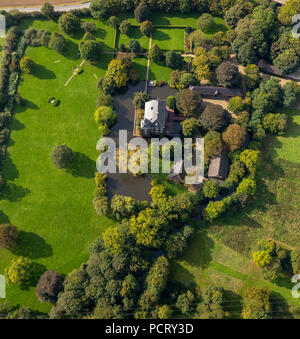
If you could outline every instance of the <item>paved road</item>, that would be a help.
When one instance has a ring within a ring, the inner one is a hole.
[[[85,3],[76,5],[55,6],[54,7],[55,11],[68,11],[72,10],[77,9],[89,8],[90,4],[90,2]],[[21,12],[31,12],[40,11],[41,7],[42,6],[39,6],[35,7],[28,7],[18,8],[0,8],[0,10],[9,11],[13,9],[16,9],[20,11]]]

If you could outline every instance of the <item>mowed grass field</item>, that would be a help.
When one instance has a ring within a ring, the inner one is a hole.
[[[0,250],[0,274],[2,274],[13,258],[23,255],[37,262],[45,265],[47,269],[53,269],[65,274],[80,266],[88,257],[88,247],[113,221],[105,217],[97,216],[92,206],[93,192],[95,187],[94,176],[96,170],[95,161],[98,155],[96,151],[96,143],[99,137],[96,125],[93,118],[98,91],[94,74],[99,78],[105,74],[111,55],[102,55],[101,61],[95,65],[84,63],[83,73],[74,77],[67,87],[63,86],[73,73],[73,68],[81,62],[77,54],[77,43],[69,39],[66,57],[44,47],[28,48],[26,54],[30,58],[38,65],[34,75],[23,75],[19,90],[20,95],[25,99],[25,105],[15,107],[11,136],[4,172],[7,183],[0,205],[0,223],[11,223],[17,226],[21,233],[20,240],[20,247],[16,254]],[[7,289],[7,300],[15,304],[27,305],[33,308],[48,311],[50,304],[40,304],[34,294],[34,288],[24,291],[10,285]],[[74,151],[74,160],[70,171],[59,170],[54,167],[51,160],[51,153],[54,147],[61,144],[67,144]],[[56,24],[46,21],[35,21],[32,26],[52,30],[57,29]],[[50,95],[60,100],[59,106],[55,107],[46,102]]]
[[[291,250],[300,247],[300,153],[300,110],[285,110],[290,118],[288,134],[282,137],[268,136],[264,144],[263,151],[263,164],[260,175],[256,197],[244,211],[234,213],[219,219],[211,224],[207,224],[202,221],[196,225],[197,231],[186,253],[178,260],[172,263],[171,279],[180,281],[186,285],[197,285],[201,287],[211,284],[224,287],[226,294],[226,306],[232,317],[240,317],[241,309],[241,296],[248,287],[268,287],[272,292],[274,312],[277,317],[291,317],[289,307],[300,307],[299,300],[293,298],[291,294],[291,288],[295,285],[290,282],[290,278],[283,275],[276,284],[263,280],[260,270],[251,262],[251,253],[253,247],[259,239],[266,238],[273,239],[286,249]]]

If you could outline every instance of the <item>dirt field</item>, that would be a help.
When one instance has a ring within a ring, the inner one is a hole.
[[[46,0],[1,0],[0,3],[0,7],[4,8],[5,7],[22,7],[37,6],[42,5],[44,4]],[[55,5],[76,4],[81,3],[84,1],[68,0],[48,0],[46,1],[54,5]]]

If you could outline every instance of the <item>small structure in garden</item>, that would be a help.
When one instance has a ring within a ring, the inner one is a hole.
[[[48,97],[48,101],[51,105],[56,106],[59,104],[59,100],[54,97],[50,97],[52,96]]]
[[[229,160],[227,156],[226,152],[222,151],[219,155],[213,157],[210,162],[209,167],[208,174],[208,178],[211,179],[221,180],[222,181],[226,179],[228,175],[229,165]]]
[[[189,89],[195,91],[199,93],[204,97],[208,98],[221,99],[229,99],[237,96],[241,97],[243,96],[240,88],[227,88],[223,87],[203,86],[190,86]]]
[[[166,126],[168,116],[166,108],[166,104],[165,101],[159,100],[152,100],[145,103],[145,110],[144,117],[141,121],[141,131],[142,135],[146,137],[155,136],[159,136],[163,134]]]

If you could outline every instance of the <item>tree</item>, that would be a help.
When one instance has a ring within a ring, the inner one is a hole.
[[[246,165],[246,167],[252,176],[256,175],[255,174],[260,161],[260,153],[257,151],[249,149],[245,149],[240,155],[240,161]]]
[[[51,155],[54,166],[58,168],[59,169],[71,167],[70,166],[73,160],[73,153],[72,149],[67,146],[68,145],[63,144],[63,145],[56,146],[53,150]]]
[[[172,315],[172,309],[167,305],[162,305],[164,306],[160,306],[158,310],[158,318],[161,319],[167,319],[171,317]]]
[[[268,289],[264,288],[259,288],[253,287],[246,290],[244,296],[243,300],[243,304],[242,317],[245,319],[267,319],[271,318],[271,310],[270,299],[271,293]]]
[[[87,40],[82,43],[81,43],[79,48],[81,56],[84,60],[90,61],[94,61],[99,60],[101,51],[101,45],[99,42],[92,40]]]
[[[108,228],[107,228],[102,237],[104,242],[105,247],[108,248],[113,255],[117,255],[121,253],[125,246],[125,235],[121,233],[118,227],[110,227]]]
[[[214,156],[219,155],[222,151],[223,147],[220,133],[219,133],[215,131],[211,131],[206,134],[204,138],[205,146],[205,163],[209,163],[207,162]]]
[[[140,45],[138,41],[134,39],[131,39],[129,42],[129,51],[131,52],[138,53],[140,50]]]
[[[142,2],[136,7],[136,8],[134,11],[134,15],[137,22],[141,23],[142,22],[150,19],[151,15],[151,10],[149,6],[146,3]]]
[[[82,22],[81,25],[82,30],[86,32],[93,33],[96,31],[96,26],[94,22],[90,21],[84,21],[86,22]]]
[[[226,87],[238,87],[240,84],[240,74],[237,66],[228,61],[224,61],[217,67],[216,72],[216,76],[218,81],[221,86]]]
[[[283,87],[283,107],[288,108],[290,108],[294,106],[295,105],[300,94],[300,87],[297,83],[293,82],[287,82]]]
[[[154,29],[154,27],[151,21],[147,20],[145,21],[143,21],[140,26],[140,30],[142,34],[148,37],[150,37]]]
[[[219,193],[219,185],[216,183],[212,181],[206,181],[203,186],[203,192],[205,197],[209,199],[215,199],[218,197]]]
[[[260,77],[259,68],[257,65],[253,64],[250,64],[246,66],[244,70],[246,78],[246,84],[248,89],[251,90],[255,88],[259,81]]]
[[[166,53],[166,66],[170,68],[177,69],[181,69],[183,65],[183,57],[179,54],[175,53],[175,51],[173,50],[171,50]]]
[[[249,196],[253,196],[255,194],[256,190],[256,184],[254,180],[250,178],[244,178],[240,184],[239,185],[237,189],[237,193],[245,193]]]
[[[41,13],[46,17],[51,20],[54,19],[55,15],[54,6],[47,2],[45,2],[41,9]]]
[[[299,274],[300,268],[300,250],[296,249],[291,251],[291,262],[294,274]]]
[[[62,35],[55,32],[54,31],[51,35],[50,40],[48,46],[51,50],[52,49],[61,54],[64,52],[65,46],[65,40],[63,36]]]
[[[174,110],[176,107],[176,97],[174,96],[168,96],[166,100],[166,104],[169,108]]]
[[[199,117],[203,109],[202,102],[203,102],[200,94],[196,91],[194,91],[189,89],[185,89],[180,91],[176,94],[176,104],[177,108],[184,116],[189,117],[195,117],[195,118]]]
[[[74,14],[70,12],[68,12],[61,15],[58,22],[60,30],[65,34],[70,35],[75,34],[80,28],[80,19]]]
[[[265,130],[272,134],[276,134],[281,135],[285,134],[288,128],[288,116],[285,114],[279,114],[281,113],[275,114],[270,113],[266,115],[265,115],[263,119],[263,126]]]
[[[253,8],[253,4],[251,2],[245,1],[247,2],[240,2],[230,8],[225,14],[225,19],[226,23],[230,26],[235,27],[240,19],[244,18],[247,14],[252,12]]]
[[[211,66],[209,57],[207,52],[205,48],[201,47],[198,47],[195,52],[195,56],[192,63],[195,70],[194,71],[199,81],[203,80],[210,79],[212,75],[211,72]]]
[[[132,25],[128,21],[124,20],[125,21],[122,21],[119,27],[119,29],[122,34],[129,35],[131,33],[132,29]]]
[[[110,16],[108,20],[108,25],[113,28],[116,28],[118,24],[118,19],[114,16]]]
[[[94,118],[96,123],[99,124],[106,124],[109,128],[115,121],[116,117],[117,117],[115,112],[111,106],[101,106],[97,108],[94,114]]]
[[[280,8],[278,16],[279,21],[283,24],[286,25],[291,25],[293,16],[300,13],[300,4],[298,0],[287,0]]]
[[[0,248],[8,249],[11,250],[17,247],[18,232],[17,227],[10,224],[1,224],[0,227]]]
[[[123,61],[119,59],[114,59],[109,63],[106,75],[106,77],[110,77],[111,76],[115,84],[116,88],[120,88],[126,86],[127,83],[129,78],[128,77],[128,64]]]
[[[57,300],[58,295],[63,289],[63,283],[64,279],[62,275],[53,270],[51,270],[43,273],[38,282],[35,292],[38,299],[42,302],[49,302],[54,304]]]
[[[197,22],[197,25],[199,29],[205,32],[207,32],[211,30],[214,26],[215,24],[212,15],[207,13],[205,13],[201,15]]]
[[[296,52],[292,49],[288,49],[279,54],[273,61],[274,65],[279,68],[279,69],[283,74],[287,74],[291,73],[298,67],[300,62],[300,58],[296,55]]]
[[[223,201],[210,201],[207,206],[203,211],[203,217],[205,220],[212,221],[225,212],[225,205]]]
[[[130,232],[135,238],[137,244],[155,248],[159,248],[166,234],[167,230],[166,220],[162,216],[158,215],[156,211],[147,207],[146,209],[140,212],[137,217],[133,215],[130,219]]]
[[[201,117],[201,123],[204,128],[210,131],[210,130],[219,131],[219,132],[225,129],[228,125],[230,121],[229,113],[225,110],[224,110],[222,106],[209,103],[207,103]]]
[[[135,109],[144,109],[145,107],[145,103],[150,100],[150,96],[145,91],[143,92],[135,92],[134,94],[133,105]]]
[[[5,270],[6,277],[9,284],[14,284],[20,287],[26,287],[31,286],[36,283],[42,272],[41,273],[42,266],[38,264],[33,262],[27,258],[20,257],[13,260],[10,264]]]
[[[246,132],[244,128],[237,124],[230,124],[222,134],[222,138],[224,142],[228,149],[232,152],[241,148],[245,141],[246,136]]]
[[[149,49],[148,54],[150,60],[156,63],[160,63],[162,59],[163,55],[163,53],[159,46],[156,44],[155,44]]]
[[[138,210],[137,202],[132,198],[128,196],[119,195],[115,194],[111,200],[111,210],[117,220],[128,219],[132,216],[135,215]]]
[[[185,293],[183,293],[179,295],[176,302],[176,306],[181,312],[181,313],[189,315],[190,314],[192,314],[195,308],[194,301],[195,297],[193,293],[189,290]]]
[[[34,62],[30,58],[26,57],[23,57],[20,62],[20,68],[22,72],[29,74],[33,74],[36,66]]]
[[[96,100],[96,108],[100,107],[101,106],[108,106],[113,107],[113,99],[111,95],[106,95],[102,93],[100,94],[99,95]]]
[[[184,89],[190,87],[188,86],[193,86],[198,84],[198,82],[194,74],[185,72],[183,72],[180,79],[179,86],[180,89]]]
[[[200,121],[194,118],[188,118],[190,119],[186,119],[180,123],[182,128],[182,132],[185,137],[192,137],[199,132],[199,127],[200,129],[201,125]]]
[[[185,226],[182,228],[177,232],[169,235],[164,244],[164,250],[166,253],[167,257],[171,259],[175,259],[179,257],[184,251],[186,248],[188,244],[188,242],[192,236],[194,232],[193,228],[189,226]]]
[[[232,97],[229,101],[228,106],[228,110],[234,113],[234,114],[238,114],[243,111],[244,111],[245,106],[243,101],[242,98],[237,96],[238,97]]]

